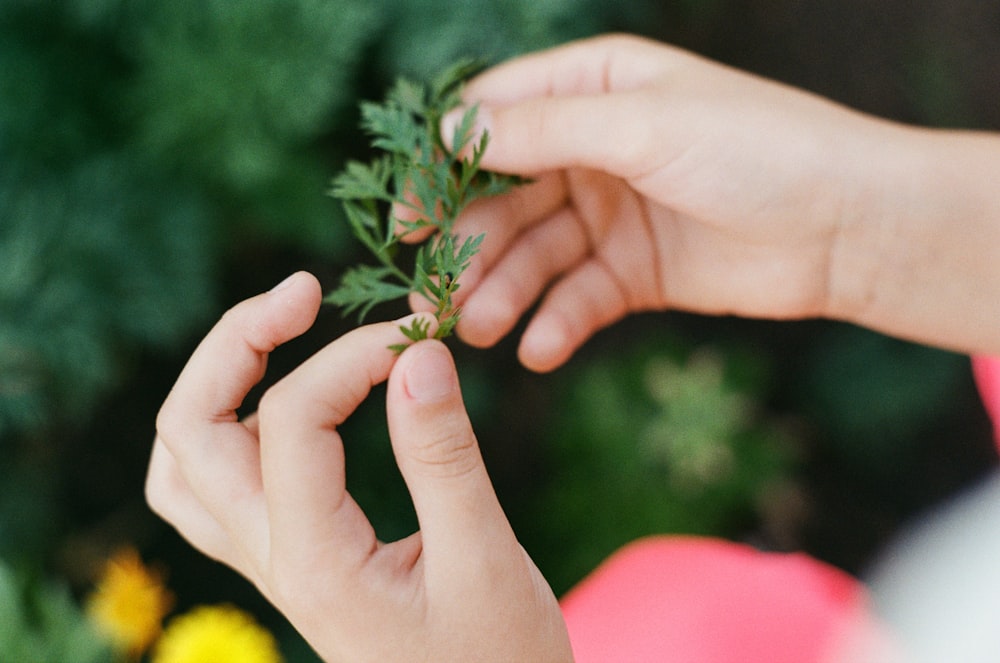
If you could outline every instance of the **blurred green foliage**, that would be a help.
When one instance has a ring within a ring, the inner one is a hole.
[[[166,195],[137,164],[111,155],[80,162],[71,172],[6,172],[0,175],[0,207],[4,214],[0,232],[0,301],[4,315],[0,321],[0,440],[6,433],[39,430],[58,418],[67,421],[86,416],[106,388],[121,377],[128,364],[130,348],[170,346],[212,309],[211,254],[199,236],[205,228],[205,211],[190,196]]]
[[[228,600],[255,606],[286,636],[290,661],[315,659],[239,577],[200,557],[144,509],[141,488],[156,409],[194,344],[224,307],[301,267],[312,268],[329,286],[343,267],[362,260],[335,203],[322,194],[347,158],[365,158],[366,140],[357,130],[357,101],[380,98],[398,75],[425,78],[459,56],[498,59],[600,31],[621,29],[649,34],[884,115],[911,121],[998,128],[995,82],[995,23],[988,20],[989,3],[943,0],[825,3],[701,0],[613,3],[596,0],[262,0],[242,3],[225,0],[6,0],[0,3],[0,559],[16,561],[19,576],[0,570],[0,592],[32,593],[19,574],[60,573],[76,586],[87,582],[88,555],[126,538],[169,566],[179,594],[192,603]],[[565,589],[615,547],[643,533],[681,531],[747,539],[772,548],[800,548],[857,572],[899,524],[995,464],[987,423],[978,405],[965,359],[840,325],[743,323],[664,314],[630,321],[598,336],[568,367],[554,376],[528,376],[514,364],[512,341],[488,352],[456,347],[463,386],[489,465],[518,533],[558,590]],[[351,489],[386,539],[408,534],[416,524],[393,461],[377,393],[345,428]],[[347,327],[326,312],[313,334],[274,355],[271,380]],[[0,622],[37,634],[0,599]],[[52,615],[68,615],[52,592]]]
[[[21,661],[35,663],[105,663],[112,659],[108,644],[102,639],[89,622],[65,585],[28,579],[20,576],[0,560],[0,656],[6,661]]]
[[[204,324],[216,308],[220,274],[256,246],[280,245],[335,260],[352,249],[337,210],[321,194],[334,167],[359,146],[354,115],[358,96],[377,95],[401,72],[425,76],[461,55],[502,57],[598,30],[612,10],[580,11],[580,3],[565,0],[455,3],[427,1],[302,0],[139,2],[17,0],[0,5],[0,218],[0,434],[32,432],[56,420],[71,421],[87,412],[100,395],[124,376],[130,351],[175,343]]]
[[[547,506],[537,514],[539,564],[558,591],[566,590],[615,549],[650,533],[686,533],[727,537],[750,528],[750,524],[762,515],[767,498],[785,493],[793,480],[795,449],[794,430],[764,408],[765,382],[753,357],[663,339],[585,363],[561,377],[562,393],[547,441],[551,475],[538,499]]]

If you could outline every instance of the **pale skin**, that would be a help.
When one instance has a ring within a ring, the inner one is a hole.
[[[517,59],[482,74],[466,90],[492,137],[483,166],[534,177],[534,184],[472,206],[458,223],[460,234],[488,233],[482,251],[463,279],[458,298],[465,308],[458,335],[474,346],[496,343],[539,298],[541,302],[521,339],[519,358],[529,368],[542,372],[558,368],[595,332],[634,311],[671,309],[781,319],[820,317],[852,321],[884,332],[966,352],[1000,353],[1000,268],[1000,140],[991,135],[918,129],[872,118],[803,92],[719,65],[670,47],[629,37],[604,37]],[[337,339],[265,393],[258,412],[241,422],[235,411],[264,373],[268,353],[313,325],[322,292],[313,276],[299,273],[276,290],[238,304],[227,313],[197,349],[161,409],[147,483],[149,504],[200,550],[240,571],[285,614],[326,661],[572,661],[570,646],[555,597],[517,541],[494,494],[461,398],[453,362],[444,344],[422,341],[396,357],[386,346],[403,341],[396,322],[368,325]],[[390,438],[417,512],[420,531],[399,542],[379,542],[365,515],[345,490],[343,446],[337,428],[376,385],[386,380]]]
[[[469,85],[466,99],[480,105],[481,126],[492,134],[483,167],[536,177],[536,184],[501,198],[477,203],[457,226],[461,235],[487,234],[479,260],[464,276],[457,300],[465,306],[458,334],[473,346],[489,346],[508,333],[522,314],[541,297],[541,304],[523,335],[518,356],[527,367],[543,372],[561,366],[592,333],[634,311],[671,309],[778,319],[821,317],[850,321],[896,335],[965,352],[1000,353],[1000,269],[1000,138],[991,134],[939,131],[907,127],[862,114],[798,90],[725,67],[662,44],[618,35],[585,41],[515,60],[487,72]]]
[[[516,539],[495,496],[462,402],[452,358],[440,341],[423,341],[396,357],[387,346],[405,341],[396,322],[364,326],[336,340],[264,393],[256,414],[241,422],[234,412],[263,373],[269,352],[311,327],[320,306],[321,288],[313,276],[299,272],[279,289],[243,302],[229,311],[198,347],[161,409],[146,491],[151,506],[204,553],[237,569],[283,612],[326,661],[352,663],[395,661],[572,661],[566,633],[555,597]],[[365,398],[372,386],[387,380],[388,421],[393,448],[416,509],[421,531],[401,541],[381,543],[363,512],[346,491],[343,443],[336,429]]]

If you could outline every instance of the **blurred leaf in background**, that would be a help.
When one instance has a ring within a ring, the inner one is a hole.
[[[13,569],[0,561],[0,660],[14,662],[49,663],[106,663],[114,659],[108,645],[91,625],[73,599],[67,587],[49,581],[32,581],[15,573]]]
[[[952,353],[908,343],[852,326],[837,326],[829,329],[813,350],[804,387],[810,403],[810,415],[827,433],[842,440],[841,452],[853,460],[859,468],[866,468],[874,473],[887,474],[897,460],[911,456],[925,429],[949,410],[952,395],[958,392],[968,369],[968,359]]]
[[[536,514],[543,541],[539,567],[560,591],[565,590],[620,546],[649,533],[689,533],[737,538],[754,529],[769,497],[785,490],[794,480],[795,441],[792,426],[766,409],[759,361],[715,348],[663,341],[611,357],[601,357],[568,372],[561,381],[565,396],[552,423],[552,475],[538,501],[546,506]]]
[[[891,338],[849,325],[831,324],[812,335],[808,349],[792,382],[795,393],[794,408],[811,422],[813,440],[810,461],[801,479],[808,483],[816,514],[809,522],[802,546],[821,552],[828,561],[861,573],[872,555],[884,545],[896,527],[979,478],[998,462],[989,429],[971,378],[968,357]]]
[[[378,0],[372,4],[385,19],[381,41],[373,51],[383,75],[398,72],[411,76],[428,77],[463,53],[489,61],[498,61],[517,54],[550,46],[573,39],[615,29],[641,30],[654,12],[654,4],[645,0],[631,3],[610,3],[594,0],[471,0],[459,3],[436,0]]]
[[[154,1],[130,3],[128,32],[121,35],[122,49],[134,67],[122,99],[136,147],[173,177],[189,179],[204,190],[225,210],[235,211],[222,242],[229,243],[239,234],[256,231],[329,254],[337,251],[340,239],[327,202],[318,196],[330,174],[330,161],[323,161],[318,144],[340,114],[351,107],[355,99],[354,82],[377,21],[372,5],[362,0],[262,0],[250,3],[192,0],[166,3]]]
[[[314,258],[344,256],[352,248],[337,209],[321,194],[337,163],[357,148],[356,100],[365,93],[379,94],[402,71],[425,75],[461,55],[502,57],[598,30],[615,11],[580,12],[579,3],[556,0],[459,4],[419,0],[370,3],[359,0],[302,0],[141,2],[23,2],[0,6],[0,89],[0,238],[5,266],[0,289],[0,426],[23,432],[51,419],[72,420],[126,373],[123,360],[129,348],[170,345],[192,331],[216,307],[220,270],[254,270],[245,260],[264,259],[282,245]]]
[[[70,421],[86,415],[108,388],[117,383],[139,347],[166,348],[208,315],[215,297],[211,254],[201,237],[206,227],[205,211],[195,196],[166,195],[132,161],[112,155],[83,162],[72,172],[29,174],[8,169],[0,175],[0,265],[0,377],[0,439],[11,433],[43,429],[52,419]]]

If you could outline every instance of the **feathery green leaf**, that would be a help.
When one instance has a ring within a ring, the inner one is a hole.
[[[435,338],[450,336],[461,315],[451,298],[459,286],[459,278],[480,248],[484,235],[466,239],[458,247],[452,230],[460,212],[474,199],[502,194],[521,179],[482,171],[479,164],[487,144],[487,135],[473,135],[478,107],[466,109],[452,137],[453,150],[447,148],[440,133],[440,118],[461,103],[461,87],[464,79],[482,67],[473,61],[464,60],[448,68],[427,86],[400,78],[381,104],[369,102],[361,104],[362,128],[371,135],[371,146],[382,153],[367,164],[351,161],[333,181],[329,194],[341,200],[353,233],[382,264],[376,267],[362,265],[345,272],[340,285],[324,301],[341,307],[346,315],[358,310],[361,321],[375,305],[417,292],[434,304],[438,327]],[[410,276],[395,263],[399,234],[429,228],[433,228],[427,240],[417,248]],[[411,341],[426,338],[428,330],[417,323],[404,332]],[[414,214],[401,214],[400,208]]]

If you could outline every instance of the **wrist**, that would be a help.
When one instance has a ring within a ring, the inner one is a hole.
[[[860,136],[870,152],[859,154],[854,183],[831,251],[828,317],[852,322],[895,336],[963,352],[1000,354],[1000,139],[980,133],[911,128],[880,121],[871,122],[879,131]]]
[[[910,269],[904,262],[908,252],[900,247],[906,242],[899,235],[912,230],[904,220],[910,216],[904,210],[916,204],[914,189],[923,169],[915,164],[913,154],[920,152],[917,130],[880,118],[853,113],[853,121],[831,141],[831,163],[827,184],[839,193],[830,227],[825,307],[821,317],[868,326],[883,327],[881,317],[887,313],[885,298],[890,283],[907,279],[902,274]]]

